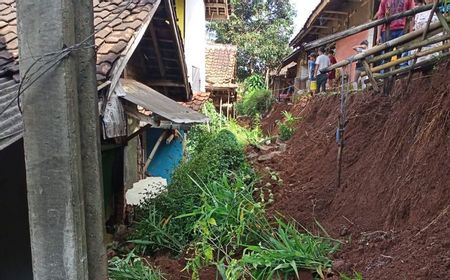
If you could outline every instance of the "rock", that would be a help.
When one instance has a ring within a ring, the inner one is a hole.
[[[340,260],[334,260],[332,263],[332,269],[333,271],[342,272],[346,272],[350,269],[350,265],[343,260],[339,259]]]
[[[267,161],[273,159],[275,156],[279,155],[279,152],[271,152],[271,153],[259,156],[257,160],[261,162],[262,161]]]
[[[264,151],[268,151],[274,148],[271,146],[265,145],[261,145],[257,147],[258,149]]]
[[[286,152],[287,148],[287,144],[283,143],[280,143],[279,146],[278,150],[281,152]]]
[[[340,236],[346,236],[348,233],[348,228],[345,226],[343,226],[340,231]]]
[[[252,159],[258,157],[258,154],[254,152],[250,153],[247,155],[247,158]]]

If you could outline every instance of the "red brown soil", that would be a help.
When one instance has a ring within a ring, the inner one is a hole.
[[[290,105],[283,103],[279,103],[272,107],[271,111],[264,117],[261,123],[261,127],[264,134],[272,136],[277,134],[278,132],[277,125],[277,121],[282,120],[283,117],[282,112],[285,111],[290,111],[292,105]]]
[[[340,253],[335,256],[335,270],[350,274],[354,271],[361,272],[365,279],[450,279],[450,74],[447,63],[430,76],[416,75],[406,91],[405,81],[398,81],[390,97],[365,93],[350,96],[348,103],[348,122],[345,133],[345,147],[343,159],[343,170],[341,186],[337,184],[337,148],[335,137],[339,107],[339,96],[315,97],[305,108],[303,104],[293,106],[290,111],[300,118],[295,134],[287,143],[287,151],[269,162],[263,162],[259,167],[268,167],[279,172],[285,183],[284,187],[274,187],[275,202],[271,209],[291,217],[312,230],[318,231],[315,220],[319,221],[329,234],[345,243]],[[267,128],[275,113],[262,123]],[[275,108],[274,112],[285,110]]]
[[[186,266],[187,262],[185,258],[175,258],[167,254],[160,254],[162,255],[155,256],[151,262],[153,266],[158,267],[165,276],[167,280],[188,280],[192,279],[191,274],[184,270],[185,266]],[[211,280],[216,279],[216,269],[212,267],[204,269],[200,272],[200,280]]]

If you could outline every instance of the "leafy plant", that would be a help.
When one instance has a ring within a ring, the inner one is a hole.
[[[194,224],[194,230],[198,238],[191,246],[191,250],[195,252],[194,257],[188,262],[188,268],[196,275],[201,267],[208,265],[212,263],[216,263],[217,257],[214,257],[214,253],[221,255],[235,255],[240,250],[244,244],[258,240],[257,234],[255,236],[257,222],[264,212],[264,206],[261,202],[256,202],[253,196],[253,186],[245,181],[249,179],[238,175],[234,175],[231,179],[225,176],[220,180],[207,183],[197,183],[197,187],[202,190],[202,205],[198,207],[192,212],[177,217],[182,218],[194,216],[198,219]],[[249,232],[249,228],[254,229]]]
[[[257,245],[251,245],[247,246],[240,261],[241,265],[247,268],[254,279],[273,279],[273,277],[281,278],[287,275],[294,275],[298,277],[298,268],[307,269],[315,271],[323,278],[323,270],[331,267],[331,261],[328,256],[337,251],[339,244],[331,239],[315,236],[309,233],[300,233],[292,223],[285,223],[277,218],[278,229],[274,233],[263,235],[263,240]]]
[[[290,113],[286,111],[282,112],[284,120],[282,122],[278,121],[278,126],[280,138],[283,142],[291,138],[295,132],[295,126],[297,119]]]
[[[109,275],[109,279],[114,280],[140,280],[144,279],[149,280],[161,280],[165,279],[160,271],[152,268],[148,263],[145,263],[145,260],[135,255],[133,251],[123,258],[116,256],[109,260],[109,265],[108,269]]]
[[[196,217],[197,219],[194,224],[194,231],[197,237],[190,247],[193,256],[189,261],[187,267],[196,279],[201,268],[214,263],[224,279],[273,279],[273,277],[292,276],[298,274],[298,269],[310,269],[323,276],[323,269],[331,267],[331,260],[327,257],[337,249],[338,243],[326,238],[314,236],[308,232],[300,233],[293,224],[285,223],[280,219],[276,220],[277,229],[273,231],[271,223],[266,219],[264,209],[265,205],[263,197],[259,202],[255,200],[256,188],[236,175],[231,178],[225,177],[218,181],[205,183],[195,183],[202,192],[202,205],[196,208],[193,212],[182,215],[176,218]],[[242,258],[234,259],[242,251]]]
[[[193,155],[202,151],[202,150],[211,138],[221,130],[228,130],[234,134],[239,144],[243,146],[250,144],[257,144],[265,140],[257,120],[253,128],[246,128],[240,125],[234,120],[228,120],[217,112],[214,106],[210,101],[204,105],[202,112],[210,119],[209,124],[203,125],[196,125],[188,132],[188,143],[187,147],[189,155]]]
[[[340,276],[342,280],[363,280],[363,277],[361,273],[356,272],[355,271],[353,276],[348,276],[345,274],[344,273],[340,273]]]
[[[236,106],[237,111],[242,115],[253,117],[264,115],[265,113],[269,111],[274,101],[271,91],[264,89],[257,89],[259,90],[252,91],[245,94],[242,99]]]
[[[251,175],[251,170],[246,163],[243,150],[232,133],[226,130],[221,130],[209,140],[201,151],[193,155],[190,160],[180,165],[173,174],[172,181],[167,188],[167,192],[155,198],[147,199],[138,209],[137,213],[139,222],[134,227],[132,238],[142,250],[151,252],[158,249],[165,248],[177,253],[193,239],[195,217],[187,217],[183,219],[174,219],[174,217],[191,212],[202,204],[201,198],[202,192],[191,178],[199,182],[206,182],[220,180],[224,175],[228,176],[233,172]]]

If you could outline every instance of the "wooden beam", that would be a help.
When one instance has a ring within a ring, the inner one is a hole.
[[[164,64],[158,42],[158,38],[157,38],[155,30],[152,23],[150,23],[149,30],[151,35],[153,47],[156,55],[156,58],[159,69],[160,74],[163,78],[165,75],[165,71]]]
[[[362,63],[364,68],[369,79],[375,92],[380,92],[380,89],[376,80],[373,75],[372,70],[371,72],[370,67],[366,60],[365,59],[361,61],[363,62]]]
[[[175,12],[172,6],[171,0],[162,0],[165,1],[165,7],[169,16],[169,22],[172,27],[172,34],[173,38],[176,42],[178,53],[178,57],[181,70],[182,74],[182,78],[184,82],[186,94],[186,100],[190,98],[191,92],[191,90],[187,76],[187,67],[184,59],[184,51],[182,47],[182,42],[181,35],[179,32],[177,22],[176,24]]]
[[[324,29],[328,29],[331,27],[323,26],[314,25],[310,27],[312,27],[313,28]]]
[[[321,16],[320,18],[319,16],[317,20],[321,21],[319,20],[335,21],[344,21],[347,19],[342,18],[326,17]]]
[[[150,81],[148,82],[151,88],[152,87],[182,87],[186,86],[184,84],[171,81],[167,80],[161,80],[157,81]]]
[[[348,14],[350,13],[341,11],[325,10],[327,11],[323,11],[323,13],[330,14],[340,15],[344,16],[348,16]]]

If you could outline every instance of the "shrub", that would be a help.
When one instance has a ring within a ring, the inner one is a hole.
[[[236,105],[236,109],[239,114],[248,116],[255,117],[259,115],[263,115],[269,111],[274,101],[271,91],[264,89],[257,89],[259,90],[252,91],[247,93],[243,96],[241,101]]]
[[[198,271],[204,266],[215,264],[224,279],[281,279],[298,274],[297,268],[308,269],[312,270],[323,276],[322,270],[331,266],[329,255],[337,250],[338,243],[330,239],[312,235],[308,232],[300,233],[293,224],[285,223],[280,219],[276,220],[276,228],[275,230],[266,218],[264,209],[265,205],[262,201],[255,201],[254,187],[239,176],[234,176],[235,180],[224,177],[220,180],[206,183],[197,183],[196,185],[202,192],[201,198],[202,204],[196,208],[193,212],[182,215],[176,218],[196,217],[194,224],[195,239],[191,246],[191,252],[194,256],[189,261],[187,266],[192,272],[194,280],[198,275]],[[241,259],[233,259],[242,252],[243,252]]]
[[[226,130],[221,130],[209,140],[201,151],[193,155],[189,161],[182,164],[175,170],[171,182],[168,186],[167,192],[155,198],[147,199],[139,208],[137,212],[139,222],[135,226],[135,230],[132,238],[143,250],[152,251],[162,248],[167,248],[177,253],[192,240],[195,217],[188,217],[184,219],[174,219],[174,217],[191,212],[201,204],[201,191],[195,184],[192,179],[198,182],[206,182],[218,180],[224,175],[228,176],[231,172],[242,173],[249,173],[250,169],[246,164],[243,150],[232,133]]]
[[[135,255],[134,252],[130,252],[125,258],[121,258],[117,256],[109,260],[109,265],[108,269],[109,273],[109,279],[114,280],[140,280],[144,279],[149,280],[163,280],[165,279],[159,270],[155,270],[146,263],[144,263],[145,260]]]
[[[295,132],[295,126],[297,119],[290,113],[286,111],[282,112],[284,119],[281,123],[280,121],[277,122],[279,131],[280,140],[285,141],[291,138]]]

